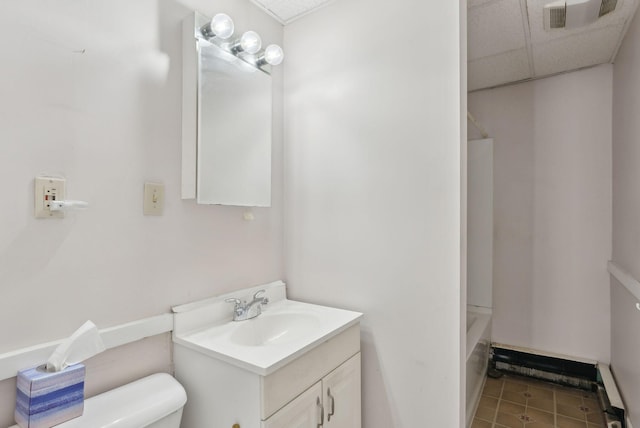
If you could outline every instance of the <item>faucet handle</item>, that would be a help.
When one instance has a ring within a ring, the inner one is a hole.
[[[237,317],[242,315],[244,308],[243,309],[244,304],[243,303],[240,299],[234,298],[228,298],[224,300],[226,301],[225,302],[234,304],[234,319]]]
[[[237,306],[239,306],[243,303],[242,302],[240,299],[234,298],[228,298],[224,301],[228,303],[233,303]]]
[[[253,300],[261,299],[262,300],[261,304],[265,305],[269,303],[269,299],[266,297],[260,297],[266,293],[267,292],[263,289],[256,292],[253,297]]]

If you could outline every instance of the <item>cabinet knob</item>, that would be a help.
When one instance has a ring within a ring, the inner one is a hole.
[[[239,424],[238,425],[237,423],[233,425],[232,428],[241,428]]]

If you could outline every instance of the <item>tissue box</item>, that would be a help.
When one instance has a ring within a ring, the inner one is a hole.
[[[84,408],[84,390],[85,368],[83,364],[74,364],[59,372],[47,372],[44,366],[19,371],[17,378],[17,396],[15,414],[15,420],[21,428],[48,428],[82,415]]]

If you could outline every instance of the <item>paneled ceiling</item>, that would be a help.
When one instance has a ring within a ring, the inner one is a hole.
[[[569,30],[561,29],[545,30],[543,20],[543,7],[554,0],[468,0],[468,90],[471,91],[534,78],[542,77],[613,61],[631,19],[636,9],[638,0],[619,0],[616,9],[608,15],[604,15],[595,22],[583,27]]]
[[[283,24],[287,24],[298,18],[311,12],[335,0],[251,0],[256,4],[262,8],[268,13]]]
[[[468,0],[468,90],[472,91],[551,75],[613,61],[640,0],[617,0],[616,10],[581,28],[544,30],[543,7],[557,0]],[[282,23],[287,24],[335,0],[251,0]]]

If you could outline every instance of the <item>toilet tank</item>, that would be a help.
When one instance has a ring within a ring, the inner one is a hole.
[[[84,412],[82,416],[56,426],[56,428],[148,428],[179,428],[182,411],[187,399],[185,390],[173,377],[165,373],[158,373],[95,396],[85,401]]]

